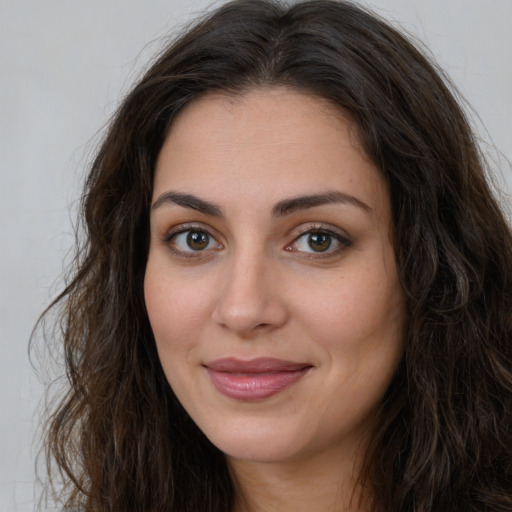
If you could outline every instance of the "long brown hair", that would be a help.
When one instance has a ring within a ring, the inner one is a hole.
[[[48,466],[65,510],[116,511],[228,512],[232,507],[235,492],[223,454],[204,437],[174,397],[160,366],[143,299],[143,281],[148,248],[148,214],[156,159],[172,120],[184,106],[207,91],[219,90],[235,94],[260,85],[281,85],[326,99],[355,121],[365,152],[388,180],[396,235],[396,259],[409,310],[404,356],[380,407],[379,424],[361,478],[372,488],[377,509],[396,512],[512,511],[512,242],[510,230],[486,182],[483,162],[467,121],[444,76],[409,41],[382,20],[349,2],[318,0],[288,6],[278,1],[242,0],[226,4],[196,23],[165,49],[120,106],[89,172],[82,204],[83,233],[68,285],[52,306],[59,314],[69,390],[49,417],[46,434]]]

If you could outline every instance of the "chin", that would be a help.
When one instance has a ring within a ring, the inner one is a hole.
[[[238,424],[231,421],[230,428],[206,429],[205,433],[211,442],[229,458],[253,462],[270,463],[276,463],[294,459],[307,451],[307,443],[301,430],[292,428],[277,424],[266,424],[262,422],[255,422],[251,426],[249,421],[245,420]]]
[[[217,444],[218,448],[230,459],[242,460],[247,462],[262,463],[279,463],[292,460],[298,457],[301,450],[297,450],[297,447],[290,446],[290,443],[269,442],[268,440],[256,441],[249,439],[237,439],[230,442],[222,443]]]

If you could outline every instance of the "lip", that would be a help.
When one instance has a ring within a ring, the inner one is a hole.
[[[214,386],[219,392],[228,397],[244,401],[250,401],[261,400],[276,395],[301,379],[313,366],[308,363],[300,363],[272,358],[261,358],[245,361],[234,358],[225,358],[209,362],[204,365]]]

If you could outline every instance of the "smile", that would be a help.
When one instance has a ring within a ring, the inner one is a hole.
[[[226,358],[207,363],[205,367],[216,389],[226,397],[244,401],[253,401],[268,398],[279,393],[298,381],[311,369],[312,365],[305,363],[299,363],[270,358],[262,358],[249,361],[243,361],[232,358]]]

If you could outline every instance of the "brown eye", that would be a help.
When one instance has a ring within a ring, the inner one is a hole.
[[[353,242],[343,235],[324,228],[313,228],[297,237],[287,249],[308,255],[312,257],[316,256],[334,256],[344,249],[352,246]]]
[[[221,249],[222,245],[217,242],[215,238],[206,231],[190,229],[173,234],[168,238],[168,242],[172,248],[181,253],[190,253]]]
[[[209,244],[210,238],[208,234],[204,232],[194,231],[190,231],[187,235],[186,242],[189,248],[195,251],[199,251],[205,249]]]
[[[307,242],[309,246],[313,251],[318,252],[323,252],[328,250],[331,246],[332,240],[332,236],[326,233],[309,233]]]

